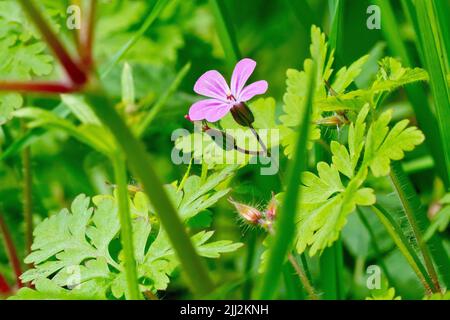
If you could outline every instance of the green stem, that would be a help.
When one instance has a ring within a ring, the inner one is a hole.
[[[343,285],[341,279],[341,275],[339,271],[339,267],[341,264],[342,250],[342,246],[337,242],[331,247],[325,249],[322,253],[320,257],[320,271],[321,287],[323,294],[324,299],[329,300],[337,300],[342,298],[341,293]]]
[[[227,10],[224,0],[210,0],[210,4],[214,15],[217,27],[218,35],[225,53],[225,56],[230,67],[232,68],[241,57],[241,55],[235,33],[231,18]]]
[[[386,276],[387,279],[390,284],[393,285],[393,279],[390,275],[382,256],[382,252],[379,246],[378,245],[377,238],[369,222],[365,216],[364,215],[363,211],[358,207],[357,208],[357,212],[358,216],[368,232],[371,239],[377,260]]]
[[[288,256],[288,259],[290,263],[294,269],[300,280],[310,299],[313,300],[320,300],[315,292],[314,288],[308,278],[306,274],[299,265],[297,261],[294,256],[290,253]]]
[[[124,256],[124,264],[128,290],[129,296],[131,300],[138,300],[142,299],[139,289],[139,285],[137,271],[137,266],[134,254],[133,233],[129,206],[128,183],[125,160],[119,152],[114,156],[113,163],[114,173],[116,182],[118,203],[119,207],[119,216],[121,227],[121,240]]]
[[[373,206],[372,209],[386,229],[404,257],[415,273],[421,282],[425,289],[427,296],[433,292],[431,288],[433,285],[432,281],[419,258],[409,242],[403,234],[401,227],[397,224],[394,218],[385,210],[379,206]]]
[[[423,257],[427,270],[433,281],[435,289],[439,292],[440,286],[438,278],[431,255],[432,254],[435,262],[439,267],[446,284],[448,286],[447,281],[450,281],[450,269],[448,256],[439,238],[435,235],[428,243],[423,240],[423,234],[429,225],[426,212],[421,204],[419,199],[409,179],[404,173],[400,163],[392,162],[390,177],[393,185],[402,204],[405,214],[412,229]]]
[[[242,291],[242,296],[243,300],[249,300],[251,297],[251,293],[253,285],[252,279],[249,275],[251,274],[253,268],[254,260],[256,249],[256,240],[257,236],[256,232],[252,232],[252,230],[250,230],[246,245],[247,252],[246,253],[244,272],[247,277],[243,284]]]
[[[130,167],[135,176],[140,180],[144,190],[159,216],[162,224],[165,229],[183,268],[187,275],[190,284],[195,291],[201,295],[208,293],[212,290],[213,284],[209,276],[205,265],[195,250],[177,213],[162,184],[142,143],[134,137],[130,130],[123,121],[108,99],[103,94],[91,94],[86,97],[90,103],[91,107],[101,121],[109,128],[126,155]]]
[[[297,211],[300,193],[298,187],[301,172],[305,171],[307,167],[307,145],[312,106],[313,95],[315,88],[315,71],[311,73],[308,83],[308,89],[305,101],[304,113],[302,115],[299,132],[293,160],[288,169],[288,183],[283,203],[281,206],[280,213],[277,218],[275,226],[275,233],[272,245],[269,249],[267,266],[262,281],[262,285],[259,294],[259,299],[270,299],[275,295],[282,269],[283,264],[288,253],[295,234],[295,214]],[[314,71],[317,66],[313,66]]]
[[[286,291],[287,299],[290,300],[305,300],[304,290],[300,283],[293,267],[291,264],[285,264],[283,267],[283,275],[284,283]]]
[[[320,283],[324,298],[329,300],[342,299],[344,283],[342,271],[343,267],[343,252],[341,239],[340,239],[330,247],[325,249],[322,253],[319,260],[320,266]],[[345,0],[329,0],[328,2],[330,10],[330,23],[329,42],[330,48],[334,49],[336,58],[338,65],[342,65],[343,42],[343,26],[344,16]],[[317,160],[330,160],[330,154],[326,154],[318,146],[315,151],[316,152]],[[327,137],[325,146],[329,147],[331,137]]]
[[[25,222],[25,238],[26,250],[28,254],[31,253],[31,248],[33,241],[33,223],[32,200],[32,182],[31,159],[31,151],[30,147],[27,147],[22,150],[22,158],[23,180],[23,210]],[[22,131],[26,133],[25,128],[25,123],[26,122],[22,121]]]

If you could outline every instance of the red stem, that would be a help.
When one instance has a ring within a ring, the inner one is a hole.
[[[16,281],[17,285],[19,288],[23,287],[22,281],[20,279],[22,272],[19,257],[18,259],[17,251],[12,240],[11,236],[6,224],[3,219],[2,215],[0,215],[0,231],[3,235],[5,245],[8,256],[12,267],[16,277]]]
[[[78,85],[83,85],[87,80],[87,76],[85,72],[72,58],[62,43],[55,34],[45,20],[37,8],[32,0],[19,0],[24,10],[28,13],[30,17],[34,22],[36,26],[40,31],[48,45],[50,46],[66,71],[72,82]]]
[[[60,82],[24,82],[4,81],[0,81],[0,91],[9,91],[24,92],[31,93],[29,92],[48,93],[56,94],[61,93],[69,93],[74,92],[79,90],[79,86],[71,84]]]
[[[1,273],[0,275],[0,295],[4,294],[5,295],[10,294],[12,290],[11,288]]]
[[[82,24],[82,28],[79,34],[80,38],[81,50],[81,58],[85,66],[89,71],[93,63],[93,48],[94,30],[95,18],[97,7],[97,0],[91,0],[88,7],[87,12],[87,19],[82,20],[87,22]]]

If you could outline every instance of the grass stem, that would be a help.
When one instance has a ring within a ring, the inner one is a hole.
[[[128,183],[125,159],[120,153],[117,153],[113,160],[113,166],[116,183],[117,197],[119,209],[119,216],[121,228],[121,240],[124,258],[125,271],[129,296],[130,300],[139,300],[143,298],[139,290],[139,287],[136,262],[134,254],[133,233],[129,206]]]
[[[299,188],[299,181],[301,172],[305,171],[307,167],[307,145],[312,107],[312,101],[315,88],[315,72],[313,70],[308,81],[308,89],[305,104],[304,111],[300,120],[300,128],[293,160],[288,169],[286,192],[280,211],[275,224],[275,233],[272,246],[269,249],[267,266],[263,276],[261,288],[259,294],[259,299],[270,299],[275,295],[285,258],[287,256],[295,234],[295,218],[300,195]],[[314,70],[317,66],[312,66]]]

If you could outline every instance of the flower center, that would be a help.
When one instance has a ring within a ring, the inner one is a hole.
[[[232,101],[236,101],[235,97],[231,94],[230,94],[228,95],[227,96],[227,100]]]

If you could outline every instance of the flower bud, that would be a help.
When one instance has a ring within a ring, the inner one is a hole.
[[[272,194],[272,197],[266,208],[265,215],[270,221],[273,221],[275,219],[276,215],[277,207],[278,207],[278,203],[276,199],[274,194]]]
[[[239,124],[246,127],[250,127],[251,125],[254,121],[254,116],[252,112],[245,103],[241,102],[239,102],[232,107],[230,111],[235,121]]]
[[[255,208],[251,207],[247,205],[236,202],[231,198],[228,201],[234,205],[237,211],[240,215],[243,218],[248,222],[255,225],[261,223],[261,218],[262,220],[263,216],[261,212]]]

